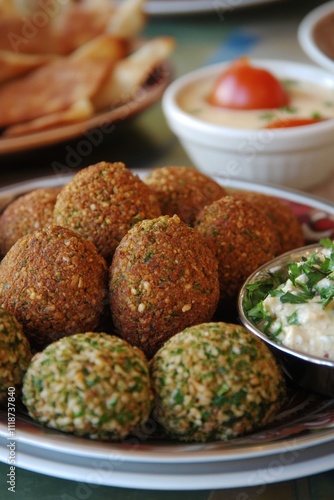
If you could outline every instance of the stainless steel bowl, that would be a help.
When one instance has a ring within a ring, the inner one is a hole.
[[[276,357],[281,363],[283,369],[286,374],[294,383],[307,390],[331,397],[334,397],[334,361],[309,355],[292,349],[276,343],[260,330],[257,325],[252,322],[247,315],[246,306],[245,302],[249,301],[248,285],[262,280],[269,277],[271,273],[278,271],[284,271],[290,263],[300,260],[302,256],[306,256],[321,248],[321,244],[312,244],[281,255],[265,264],[250,275],[241,288],[238,299],[238,311],[239,317],[244,326],[251,332],[263,340],[274,353]]]

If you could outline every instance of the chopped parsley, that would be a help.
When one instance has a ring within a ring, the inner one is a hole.
[[[274,272],[268,272],[263,279],[247,285],[246,292],[243,303],[246,316],[255,324],[259,325],[262,331],[269,335],[270,329],[276,318],[272,317],[265,309],[264,304],[264,300],[269,296],[278,298],[282,304],[286,303],[291,304],[304,304],[316,297],[324,309],[334,298],[334,241],[328,238],[320,240],[320,245],[325,249],[331,250],[328,255],[318,251],[311,253],[308,257],[304,257],[298,262],[294,262],[290,264],[284,269],[280,269]],[[293,313],[287,318],[288,324],[299,325],[297,313]],[[283,287],[289,279],[294,286],[293,291],[286,291]],[[270,337],[276,336],[279,332],[270,332]]]
[[[280,108],[280,111],[291,114],[293,114],[297,113],[298,109],[298,108],[291,106],[284,106]]]

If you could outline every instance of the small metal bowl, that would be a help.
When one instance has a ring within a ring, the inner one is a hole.
[[[276,343],[270,339],[247,316],[247,312],[245,308],[245,302],[249,297],[247,286],[251,284],[262,280],[269,277],[271,273],[278,271],[284,271],[291,262],[299,261],[303,256],[307,256],[323,247],[319,244],[311,244],[283,254],[263,265],[250,275],[241,288],[238,299],[238,312],[240,320],[247,329],[265,342],[275,355],[280,362],[285,373],[293,382],[304,389],[334,398],[334,361],[314,356],[300,352]]]

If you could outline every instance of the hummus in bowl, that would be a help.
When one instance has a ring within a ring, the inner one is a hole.
[[[281,255],[260,268],[247,279],[240,292],[238,303],[240,320],[250,331],[264,340],[278,356],[287,375],[295,382],[303,388],[329,396],[334,397],[334,241],[327,239],[315,244],[309,245]]]
[[[220,77],[230,71],[232,66],[236,66],[236,61],[230,61],[203,67],[182,76],[171,83],[163,94],[162,107],[168,125],[180,142],[194,165],[205,174],[223,176],[228,179],[232,177],[259,182],[286,186],[297,189],[305,189],[318,184],[325,180],[333,170],[334,145],[333,141],[334,125],[334,77],[332,73],[313,65],[288,61],[257,59],[248,59],[250,68],[269,72],[281,85],[289,95],[288,106],[238,109],[212,105],[210,97]],[[288,126],[286,122],[305,119],[317,121],[305,126]],[[247,81],[257,88],[258,79],[248,77]]]

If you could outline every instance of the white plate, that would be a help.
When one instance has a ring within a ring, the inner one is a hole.
[[[315,62],[321,66],[333,72],[334,70],[334,60],[330,58],[323,52],[320,49],[315,42],[313,34],[314,28],[318,22],[329,14],[334,12],[334,1],[330,1],[319,6],[307,14],[299,25],[298,32],[298,37],[300,45],[307,55]]]
[[[169,441],[158,432],[154,420],[150,421],[141,436],[129,438],[119,443],[106,443],[82,438],[45,428],[32,421],[17,403],[17,408],[14,438],[8,435],[7,409],[0,410],[0,461],[8,462],[8,441],[16,441],[16,465],[36,472],[69,479],[114,486],[166,490],[193,490],[237,487],[276,482],[328,470],[334,467],[334,401],[292,389],[289,402],[271,425],[260,431],[247,436],[225,442],[199,443],[185,443]],[[291,190],[239,180],[215,178],[228,189],[252,190],[280,197],[291,205],[300,219],[308,239],[313,240],[334,235],[334,205],[315,197]],[[66,175],[26,182],[0,189],[0,203],[6,204],[12,199],[29,190],[41,187],[62,185],[72,176]],[[142,177],[148,171],[136,170]]]
[[[280,453],[266,458],[255,458],[240,461],[193,464],[182,466],[178,464],[164,465],[152,463],[148,465],[135,462],[122,462],[111,452],[108,459],[99,459],[88,457],[74,457],[22,445],[19,441],[18,445],[16,465],[34,472],[90,484],[139,489],[168,490],[205,490],[241,487],[247,487],[284,481],[317,474],[334,468],[334,460],[333,443],[327,443],[316,447],[302,449],[298,452],[289,450],[289,443],[283,444]],[[6,462],[5,441],[0,452],[0,459]]]
[[[272,3],[279,0],[241,0],[237,1],[221,0],[150,0],[146,2],[145,10],[150,14],[158,15],[165,14],[176,14],[195,13],[216,11],[217,12],[223,12],[227,10],[233,10],[245,7],[250,7],[262,4]]]

